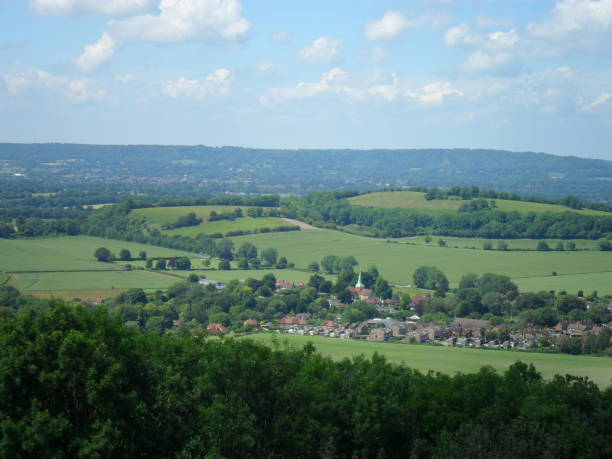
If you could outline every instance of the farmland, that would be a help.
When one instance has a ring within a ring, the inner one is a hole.
[[[402,285],[411,284],[413,270],[422,265],[437,266],[446,274],[451,284],[456,286],[462,275],[471,272],[481,274],[487,272],[507,275],[513,278],[520,287],[538,290],[531,278],[546,278],[546,289],[565,290],[565,275],[589,275],[574,279],[572,285],[579,285],[579,281],[589,279],[589,286],[601,293],[612,293],[612,286],[605,274],[590,277],[591,273],[612,273],[612,253],[599,251],[557,252],[504,252],[403,244],[379,239],[363,237],[335,231],[321,230],[317,231],[247,235],[232,238],[237,246],[246,241],[251,242],[261,250],[268,247],[275,247],[299,268],[306,268],[309,263],[320,260],[327,255],[355,256],[364,269],[374,263],[383,275],[392,282]],[[554,270],[559,276],[551,276]]]
[[[236,209],[240,208],[245,216],[249,206],[212,206],[185,206],[163,207],[136,209],[131,212],[133,216],[145,218],[152,226],[157,227],[169,224],[175,221],[180,217],[192,213],[204,220],[200,225],[178,228],[164,231],[164,233],[171,235],[195,236],[198,234],[213,234],[217,233],[224,234],[234,231],[250,231],[259,230],[263,228],[275,228],[285,226],[290,226],[290,224],[278,217],[260,217],[256,218],[246,217],[241,217],[234,220],[226,220],[208,221],[209,215],[213,211],[219,214],[230,212]]]
[[[149,257],[154,256],[181,256],[194,257],[193,253],[141,244],[86,236],[65,236],[61,237],[40,239],[24,239],[14,240],[0,239],[0,270],[9,272],[14,271],[27,271],[80,270],[107,270],[120,269],[125,262],[107,263],[100,263],[93,256],[95,250],[99,247],[105,247],[116,254],[123,248],[128,249],[134,257],[141,251],[146,251]]]
[[[490,243],[495,250],[499,241],[506,242],[509,250],[536,250],[539,240],[531,239],[495,239],[473,238],[468,238],[441,236],[430,236],[431,241],[427,242],[427,236],[413,236],[415,237],[398,238],[394,240],[411,244],[437,246],[440,238],[450,247],[483,249],[483,243]],[[597,250],[598,240],[580,239],[571,240],[575,243],[577,250]],[[565,247],[570,240],[550,239],[544,239],[553,251],[559,242],[563,243]]]
[[[216,270],[206,270],[176,271],[172,273],[182,277],[187,277],[189,274],[194,273],[207,278],[216,280],[226,282],[236,279],[243,280],[250,278],[260,279],[265,275],[270,273],[274,275],[276,279],[282,279],[291,282],[304,281],[308,281],[312,273],[304,271],[289,269],[270,269],[248,270],[240,270],[234,269],[230,271]],[[336,276],[330,275],[323,276],[333,281]]]
[[[489,365],[501,372],[517,360],[533,364],[547,379],[558,373],[588,377],[602,387],[608,386],[612,381],[612,366],[609,359],[597,357],[556,354],[544,354],[512,351],[488,350],[393,343],[379,343],[357,340],[345,340],[333,338],[270,334],[261,334],[248,335],[249,339],[270,343],[274,340],[294,346],[302,346],[309,342],[313,343],[318,351],[335,359],[349,358],[360,355],[370,356],[376,352],[384,356],[392,363],[402,363],[424,372],[430,371],[452,374],[459,372],[467,373],[475,372],[484,365]]]
[[[406,191],[399,191],[395,192],[378,192],[366,194],[349,198],[350,204],[369,207],[404,208],[428,211],[432,211],[437,213],[458,211],[459,207],[467,201],[457,199],[441,200],[425,200],[425,193]],[[587,215],[609,215],[609,213],[587,209],[577,210],[567,207],[559,205],[507,200],[495,199],[497,209],[505,211],[515,211],[523,213],[534,212],[563,212],[568,211],[577,212]]]

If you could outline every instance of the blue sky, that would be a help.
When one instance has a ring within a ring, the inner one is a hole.
[[[302,0],[0,0],[0,141],[235,145],[272,148],[494,148],[612,159],[612,0],[454,0]]]

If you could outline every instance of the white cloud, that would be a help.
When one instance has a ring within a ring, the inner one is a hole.
[[[106,95],[106,91],[97,87],[98,85],[96,81],[89,79],[70,79],[65,77],[54,75],[42,70],[34,69],[28,69],[26,71],[12,75],[4,76],[3,79],[8,90],[11,94],[15,96],[27,91],[49,91],[50,93],[61,94],[76,102],[85,102],[91,100],[98,100],[103,99]]]
[[[365,29],[366,38],[371,41],[381,41],[392,40],[396,38],[408,29],[411,25],[409,21],[405,18],[403,14],[396,11],[387,11],[379,20],[366,24]]]
[[[92,44],[86,45],[82,54],[73,60],[75,64],[81,71],[88,73],[92,71],[99,66],[114,56],[116,43],[114,39],[106,32],[104,32],[98,41]]]
[[[29,70],[12,75],[3,76],[3,79],[8,90],[11,94],[16,95],[23,91],[31,89],[55,89],[60,88],[66,85],[68,80],[65,78],[53,75],[45,71],[36,69],[27,69]]]
[[[470,46],[478,46],[482,43],[482,39],[479,35],[475,34],[470,31],[470,27],[466,24],[462,24],[448,30],[445,35],[444,40],[445,44],[449,46],[465,45]]]
[[[159,14],[144,14],[122,20],[114,20],[109,22],[108,26],[113,35],[121,38],[157,42],[181,42],[195,40],[215,41],[224,40],[235,41],[245,36],[250,28],[250,22],[241,16],[242,8],[239,0],[161,0],[159,6]]]
[[[30,8],[37,13],[48,15],[66,15],[78,13],[98,13],[108,15],[120,15],[140,12],[150,7],[154,2],[154,0],[30,0]]]
[[[208,76],[203,80],[191,80],[184,77],[177,80],[165,83],[164,88],[164,92],[169,96],[173,98],[184,98],[200,100],[212,96],[227,96],[231,93],[230,82],[231,73],[228,69],[216,69],[214,73]]]
[[[476,18],[475,23],[476,27],[487,28],[502,27],[506,27],[512,24],[512,20],[505,18],[497,18],[485,15],[486,14],[481,14]]]
[[[106,91],[99,89],[92,89],[91,87],[92,81],[87,79],[77,79],[70,82],[67,89],[66,95],[70,98],[76,101],[80,102],[84,102],[88,101],[92,99],[103,99],[106,95]]]
[[[546,54],[561,54],[570,50],[595,48],[609,41],[604,36],[609,34],[612,23],[612,0],[603,0],[597,1],[586,0],[582,1],[576,0],[565,0],[556,4],[551,13],[549,20],[541,23],[532,23],[527,26],[527,31],[534,40],[542,42],[539,52]]]
[[[472,47],[482,47],[488,49],[508,49],[513,47],[519,42],[520,38],[514,28],[507,32],[499,31],[493,32],[484,37],[471,31],[470,27],[465,23],[447,30],[444,40],[446,45],[451,46],[455,46],[460,45]]]
[[[602,93],[592,102],[588,104],[584,103],[584,101],[581,97],[577,99],[577,103],[582,111],[591,111],[599,109],[608,107],[612,107],[612,93]]]
[[[463,70],[467,72],[485,72],[499,67],[509,62],[512,57],[508,54],[503,53],[499,54],[488,54],[480,51],[472,53],[463,65]]]
[[[339,51],[338,49],[342,43],[342,39],[336,39],[324,36],[321,36],[315,40],[312,44],[304,46],[299,52],[298,57],[300,60],[314,62],[331,62],[337,60],[339,56]]]
[[[347,75],[342,69],[336,67],[323,74],[321,80],[317,82],[301,82],[294,86],[270,88],[265,95],[260,97],[260,104],[268,106],[287,100],[302,99],[308,99],[313,98],[322,94],[332,94],[342,96],[353,100],[357,100],[363,98],[363,92],[350,86],[346,83]]]
[[[270,75],[272,72],[274,68],[274,64],[270,61],[265,61],[261,63],[260,63],[258,67],[257,68],[257,73],[259,76],[263,76]]]
[[[515,29],[512,29],[508,32],[496,31],[488,34],[488,40],[485,44],[485,47],[491,49],[507,49],[512,48],[518,43],[520,39],[518,34],[516,33]]]
[[[413,92],[409,93],[408,95],[413,98],[426,105],[441,105],[447,98],[455,96],[460,97],[464,95],[462,91],[455,89],[451,82],[433,82],[424,86],[421,91],[415,93]]]
[[[372,86],[368,88],[368,92],[370,95],[379,96],[386,100],[391,102],[397,100],[401,94],[400,89],[396,85],[392,84],[385,85],[378,85]]]

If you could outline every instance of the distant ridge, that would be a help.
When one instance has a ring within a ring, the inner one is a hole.
[[[481,187],[547,197],[572,195],[588,200],[612,202],[612,161],[539,153],[481,149],[377,149],[365,150],[343,149],[265,149],[227,146],[221,147],[166,145],[96,145],[55,143],[33,144],[1,143],[0,147],[1,181],[17,173],[34,180],[68,181],[85,177],[91,182],[111,182],[172,183],[180,180],[182,184],[214,185],[219,191],[252,192],[304,193],[319,190],[351,189],[366,190],[388,187],[430,186],[447,187],[455,185]]]

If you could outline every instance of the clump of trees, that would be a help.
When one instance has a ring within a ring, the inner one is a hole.
[[[561,375],[545,381],[533,366],[517,362],[500,374],[487,366],[476,373],[450,376],[433,373],[423,374],[408,367],[392,365],[379,355],[335,361],[318,353],[311,343],[301,348],[270,347],[248,340],[208,340],[185,336],[161,336],[122,325],[120,319],[101,308],[94,311],[53,301],[48,306],[27,308],[0,323],[0,366],[3,370],[0,392],[1,457],[215,457],[561,457],[611,457],[609,421],[610,390],[602,390],[585,378]],[[153,330],[158,321],[147,321]]]
[[[415,286],[419,288],[444,292],[448,291],[449,287],[449,281],[441,270],[436,267],[430,266],[420,266],[415,271],[413,275],[413,281]]]
[[[203,219],[196,216],[195,212],[191,212],[186,215],[179,217],[175,222],[167,224],[164,228],[167,229],[181,228],[182,227],[196,226],[202,223]]]

